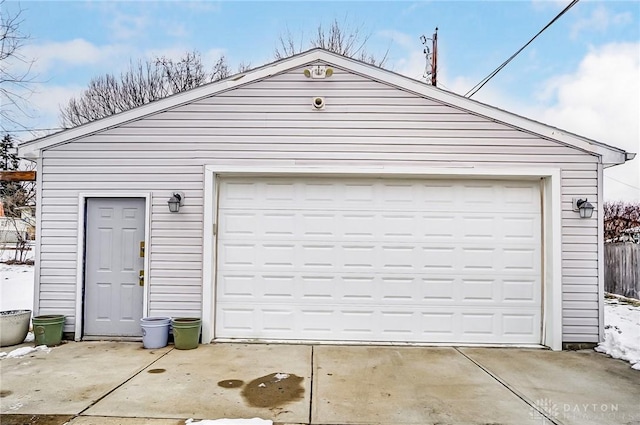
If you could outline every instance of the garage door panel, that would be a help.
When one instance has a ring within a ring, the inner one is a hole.
[[[219,305],[218,326],[225,329],[225,338],[253,338],[295,340],[305,339],[312,340],[335,340],[335,335],[341,335],[341,340],[379,342],[389,341],[455,343],[463,337],[466,343],[487,343],[487,339],[500,335],[503,343],[521,343],[522,338],[527,337],[539,327],[540,315],[536,311],[517,313],[479,308],[471,309],[464,312],[454,312],[441,308],[434,308],[427,311],[416,308],[395,309],[391,307],[354,305],[336,309],[319,306],[311,307],[291,306],[275,304],[248,305],[242,308],[230,307],[223,304]]]
[[[219,191],[216,308],[216,336],[223,338],[306,340],[441,342],[448,343],[539,343],[541,331],[541,213],[539,183],[498,181],[307,178],[237,178],[223,179]]]
[[[540,282],[535,280],[520,280],[504,278],[502,284],[502,302],[506,303],[510,302],[515,303],[524,303],[539,304],[541,301],[541,295],[537,290],[537,288],[540,284]]]
[[[499,228],[503,233],[503,237],[507,240],[515,242],[519,241],[522,243],[528,243],[535,242],[539,234],[540,224],[538,217],[526,217],[512,215],[508,216],[505,216],[500,224]]]
[[[493,279],[479,279],[462,279],[462,299],[465,301],[485,301],[494,302],[497,297],[497,290],[495,282]]]
[[[540,254],[533,248],[522,248],[518,249],[514,248],[506,248],[502,250],[500,257],[502,270],[506,272],[517,272],[515,271],[531,272],[535,273],[535,271],[539,269],[540,261]]]
[[[451,242],[458,244],[486,246],[489,244],[520,244],[529,246],[539,240],[540,219],[522,214],[494,212],[490,217],[485,214],[475,213],[453,213],[445,218],[437,213],[412,212],[403,214],[383,212],[361,212],[357,213],[345,210],[326,212],[312,212],[304,210],[273,210],[250,213],[242,209],[224,209],[219,212],[219,227],[220,239],[227,240],[277,241],[294,240],[345,242],[390,242],[435,244]]]
[[[282,211],[276,212],[266,212],[262,214],[257,214],[254,219],[256,224],[260,224],[259,233],[257,232],[251,235],[251,239],[255,239],[259,237],[267,240],[270,239],[280,240],[283,238],[292,238],[295,234],[297,226],[292,226],[292,223],[295,223],[296,218],[295,214]]]
[[[435,242],[443,242],[451,241],[455,238],[457,222],[454,216],[441,216],[434,213],[431,215],[422,215],[421,225],[416,229],[416,233],[418,233],[425,239]]]
[[[234,212],[227,212],[225,217],[223,233],[229,237],[247,236],[250,238],[256,237],[258,224],[257,214],[239,211]]]
[[[440,307],[444,306],[469,308],[485,306],[492,308],[537,308],[540,304],[540,293],[536,289],[540,282],[535,280],[523,280],[513,276],[498,278],[490,276],[484,279],[474,275],[456,278],[394,275],[375,275],[365,274],[337,275],[328,272],[321,275],[289,274],[265,274],[255,275],[243,273],[226,273],[218,278],[217,302],[231,303],[296,302],[306,305],[323,305],[338,308],[356,303],[363,305],[394,305]]]
[[[293,207],[300,210],[321,210],[328,211],[344,209],[354,211],[370,210],[381,211],[439,211],[448,213],[470,211],[481,212],[518,212],[529,213],[540,205],[538,184],[530,182],[505,182],[489,180],[470,183],[440,180],[427,181],[421,180],[404,180],[405,184],[389,183],[385,180],[372,180],[355,183],[346,183],[345,179],[335,179],[327,183],[315,183],[310,179],[298,179],[292,183],[282,183],[283,178],[262,178],[258,181],[247,179],[243,182],[226,179],[219,192],[226,208],[246,208],[253,209],[259,204],[262,210],[280,209]],[[496,209],[496,200],[500,200],[500,209]],[[313,190],[319,186],[322,190]]]
[[[405,273],[419,275],[445,272],[463,275],[476,273],[481,275],[490,274],[535,275],[540,270],[541,258],[538,250],[519,244],[515,244],[501,248],[488,248],[481,245],[455,246],[455,244],[442,244],[438,247],[414,243],[354,243],[342,242],[330,243],[297,241],[277,243],[266,242],[253,244],[249,241],[233,240],[219,242],[218,271],[245,271],[257,273],[278,270],[293,272],[314,271],[314,272],[331,271],[337,273],[373,272],[378,273]]]
[[[282,270],[288,270],[296,267],[296,245],[291,243],[266,243],[261,245],[259,250],[254,245],[253,250],[256,255],[254,256],[255,262],[252,266],[261,268],[265,270],[273,269]]]
[[[473,216],[463,215],[460,221],[462,224],[462,235],[467,239],[480,239],[484,242],[492,241],[496,239],[496,224],[497,218],[492,216]]]

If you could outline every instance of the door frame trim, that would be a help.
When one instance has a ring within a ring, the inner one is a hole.
[[[86,234],[85,229],[86,202],[87,198],[135,198],[144,199],[145,205],[144,233],[145,249],[145,256],[143,261],[143,265],[145,280],[145,288],[143,292],[143,317],[148,316],[149,294],[149,262],[150,242],[150,233],[152,193],[148,192],[82,192],[78,194],[78,204],[77,251],[75,317],[74,340],[79,342],[82,338],[82,333],[84,313],[83,307],[84,299],[83,293],[85,281],[85,261],[86,242],[85,238]]]
[[[544,167],[515,167],[511,166],[502,168],[466,167],[349,167],[321,166],[313,165],[258,167],[247,165],[204,165],[204,172],[203,262],[202,337],[203,344],[215,340],[215,294],[217,261],[216,254],[217,237],[218,187],[220,176],[269,176],[366,177],[449,178],[520,179],[542,179],[542,220],[544,224],[541,250],[543,255],[542,276],[542,324],[541,343],[553,350],[562,350],[562,228],[561,175],[560,168]]]

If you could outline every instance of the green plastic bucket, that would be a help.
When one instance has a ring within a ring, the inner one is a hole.
[[[32,321],[35,340],[35,346],[45,345],[48,346],[55,346],[60,345],[62,339],[63,329],[65,319],[65,315],[42,315],[33,317]]]
[[[201,327],[201,319],[197,318],[174,318],[172,321],[172,326],[174,338],[174,348],[183,350],[194,349],[198,347]]]

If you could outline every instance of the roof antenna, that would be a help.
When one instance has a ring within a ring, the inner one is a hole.
[[[426,62],[423,78],[427,79],[428,83],[430,78],[430,84],[437,87],[437,34],[438,28],[436,27],[432,38],[426,38],[423,34],[420,38],[421,43],[425,46],[423,52],[425,54]],[[428,41],[431,41],[431,50],[428,45]]]

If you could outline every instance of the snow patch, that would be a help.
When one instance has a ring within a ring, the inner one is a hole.
[[[9,310],[33,310],[34,290],[34,266],[26,265],[8,265],[0,262],[0,288],[2,295],[0,298],[0,310],[4,311]]]
[[[227,419],[207,420],[203,420],[196,422],[190,418],[185,421],[185,424],[190,425],[190,424],[197,425],[273,425],[273,422],[270,420],[266,420],[257,418],[249,419]]]
[[[276,379],[276,382],[278,382],[285,379],[289,378],[290,375],[286,373],[277,373],[274,378]]]
[[[605,340],[595,347],[595,351],[607,354],[611,357],[627,361],[631,364],[633,369],[640,370],[640,307],[632,305],[616,299],[605,299]]]
[[[14,350],[8,353],[4,352],[0,353],[0,359],[9,358],[19,358],[31,354],[35,352],[43,352],[50,353],[51,349],[45,345],[34,347],[21,347]]]

